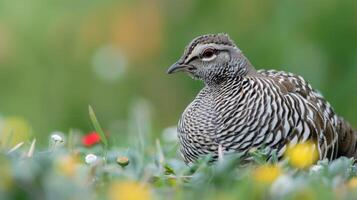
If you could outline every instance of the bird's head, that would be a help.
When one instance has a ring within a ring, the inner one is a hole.
[[[200,36],[192,40],[186,48],[181,58],[168,69],[167,73],[170,74],[180,71],[185,72],[194,78],[202,80],[207,83],[219,82],[228,78],[246,74],[254,69],[250,64],[248,60],[227,34],[209,34]]]

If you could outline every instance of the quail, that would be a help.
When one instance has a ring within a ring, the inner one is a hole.
[[[273,153],[279,158],[282,158],[289,145],[311,141],[315,143],[320,159],[332,160],[341,156],[357,158],[357,132],[353,130],[350,124],[341,117],[335,114],[334,110],[319,92],[315,90],[300,76],[288,72],[272,70],[256,70],[250,62],[226,33],[202,35],[192,40],[186,48],[181,58],[168,69],[167,73],[170,74],[181,71],[196,79],[204,81],[204,87],[184,111],[179,121],[177,130],[180,146],[180,152],[185,162],[190,163],[195,162],[200,156],[211,155],[213,160],[217,160],[220,149],[225,153],[229,152],[238,153],[249,160],[249,152],[254,149],[262,149],[271,157]]]

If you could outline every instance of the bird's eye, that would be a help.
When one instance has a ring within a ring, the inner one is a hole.
[[[209,58],[210,58],[215,55],[215,50],[210,48],[206,49],[205,49],[202,54],[202,58],[208,59]]]

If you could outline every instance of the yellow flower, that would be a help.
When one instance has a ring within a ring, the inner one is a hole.
[[[258,182],[269,184],[276,180],[282,173],[282,171],[280,167],[276,165],[262,165],[264,166],[260,166],[253,171],[253,175],[254,179]]]
[[[64,174],[65,175],[70,176],[74,176],[76,173],[78,166],[79,168],[80,163],[78,157],[74,155],[64,155],[60,157],[59,158],[57,162],[57,168],[59,172]]]
[[[355,178],[350,179],[347,184],[348,188],[353,189],[357,189],[357,177],[353,177]]]
[[[12,148],[12,146],[24,141],[28,139],[30,130],[30,126],[26,120],[20,117],[8,117],[3,120],[2,125],[0,129],[0,139],[1,143],[5,143],[9,142],[9,144]]]
[[[295,167],[301,169],[305,169],[316,163],[318,159],[319,155],[315,144],[311,142],[307,142],[303,143],[299,143],[294,146],[290,146],[285,153],[285,157],[288,159],[290,164]]]
[[[108,196],[110,200],[150,200],[152,199],[152,195],[150,189],[147,185],[142,185],[141,183],[130,181],[125,181],[121,182],[113,182],[110,186],[108,192]]]

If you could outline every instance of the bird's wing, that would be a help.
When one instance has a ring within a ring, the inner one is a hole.
[[[280,90],[286,98],[288,96],[290,97],[304,103],[308,111],[301,118],[306,121],[309,125],[311,130],[317,134],[311,138],[316,138],[319,144],[320,158],[326,158],[333,159],[336,155],[338,151],[338,135],[336,129],[337,121],[337,117],[334,112],[332,108],[329,104],[323,97],[320,93],[312,89],[311,85],[305,81],[302,77],[294,74],[281,71],[270,70],[266,71],[261,69],[258,73],[259,73],[272,79],[280,89]]]

